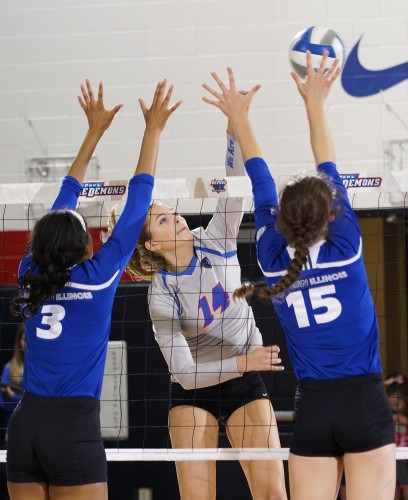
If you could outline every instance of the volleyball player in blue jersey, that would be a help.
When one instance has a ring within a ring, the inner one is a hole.
[[[88,120],[89,129],[77,156],[63,181],[52,210],[38,221],[34,228],[29,249],[21,262],[19,270],[19,296],[13,300],[12,310],[24,320],[26,335],[26,350],[24,376],[25,393],[10,422],[7,455],[8,488],[12,500],[73,499],[77,500],[108,499],[106,457],[101,436],[99,417],[102,381],[111,322],[111,314],[115,291],[123,271],[133,251],[150,204],[160,136],[170,115],[181,103],[169,107],[173,86],[166,93],[166,81],[159,82],[150,109],[140,100],[146,124],[139,160],[134,177],[130,180],[126,205],[108,241],[92,257],[92,240],[83,217],[75,210],[88,163],[97,144],[122,105],[106,111],[103,102],[103,85],[99,85],[98,98],[94,98],[91,86],[87,80],[79,100]]]
[[[313,70],[309,52],[307,80],[304,84],[296,74],[292,74],[305,104],[309,122],[311,144],[318,172],[301,176],[290,182],[282,192],[279,203],[274,181],[264,160],[248,119],[248,105],[258,86],[245,97],[237,93],[232,70],[228,69],[230,84],[229,90],[217,75],[212,74],[220,89],[215,90],[204,83],[204,87],[215,99],[204,97],[204,101],[219,108],[232,122],[253,187],[258,259],[269,288],[258,291],[263,297],[271,297],[278,317],[286,335],[291,361],[299,381],[295,399],[296,423],[289,461],[291,500],[335,500],[344,466],[348,500],[392,499],[395,491],[395,451],[392,416],[382,384],[377,319],[366,276],[362,254],[362,241],[358,220],[348,200],[346,191],[336,169],[334,148],[324,107],[326,97],[339,72],[337,63],[325,74],[326,53],[317,72]],[[239,297],[246,295],[252,288],[245,286],[235,293]]]

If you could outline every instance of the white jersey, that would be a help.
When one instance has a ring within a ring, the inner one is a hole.
[[[149,307],[155,336],[172,375],[172,381],[177,381],[186,389],[200,388],[215,385],[240,376],[236,361],[237,356],[247,353],[262,345],[262,337],[256,326],[252,310],[244,299],[233,299],[232,295],[235,289],[241,286],[241,271],[237,256],[237,236],[243,213],[243,198],[225,198],[219,200],[215,213],[206,229],[201,227],[193,230],[195,254],[188,269],[178,274],[160,270],[154,278],[149,288]],[[245,174],[241,155],[238,144],[233,136],[228,135],[226,162],[227,176]]]

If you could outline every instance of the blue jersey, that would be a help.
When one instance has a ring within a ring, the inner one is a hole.
[[[25,321],[26,343],[24,375],[24,388],[28,392],[43,396],[63,397],[86,396],[100,399],[104,369],[111,322],[111,314],[116,288],[135,246],[149,208],[154,181],[152,175],[140,174],[130,180],[126,205],[107,242],[97,251],[93,257],[72,268],[69,280],[59,292],[41,305],[38,314]],[[68,176],[64,179],[59,193],[52,209],[66,208],[75,209],[82,186],[76,179]],[[20,263],[19,276],[24,275],[29,269],[34,275],[39,269],[28,251]]]
[[[369,288],[362,255],[362,240],[358,220],[349,202],[346,191],[333,163],[328,162],[320,165],[317,169],[331,178],[337,193],[334,202],[339,213],[329,225],[328,237],[310,247],[307,261],[296,281],[283,296],[272,299],[279,320],[286,335],[291,362],[298,379],[331,379],[364,374],[381,372],[377,318]],[[276,229],[276,220],[279,210],[275,183],[264,160],[260,158],[253,158],[246,162],[246,168],[252,182],[255,207],[256,239],[258,261],[269,287],[274,285],[286,274],[289,263],[294,256],[294,249],[288,246],[287,241]]]

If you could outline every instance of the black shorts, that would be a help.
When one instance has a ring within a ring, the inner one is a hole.
[[[404,489],[408,488],[408,460],[397,460],[397,461],[396,484],[398,489]]]
[[[215,417],[219,423],[225,424],[233,412],[244,405],[258,399],[269,399],[266,387],[261,376],[258,372],[248,372],[239,377],[213,386],[197,389],[185,390],[179,383],[172,383],[170,391],[170,409],[179,406],[185,405],[192,406],[204,409]]]
[[[295,397],[295,430],[290,452],[301,456],[341,456],[348,453],[369,451],[395,442],[393,416],[384,388],[381,373],[364,375],[331,380],[303,380],[299,382]]]
[[[66,398],[37,396],[26,392],[12,416],[9,427],[7,449],[7,473],[8,481],[19,483],[43,482],[56,486],[70,486],[107,482],[107,470],[106,455],[101,436],[99,415],[100,411],[100,402],[94,398],[84,397],[70,397]]]

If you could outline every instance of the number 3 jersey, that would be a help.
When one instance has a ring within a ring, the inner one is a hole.
[[[236,240],[243,214],[243,200],[236,198],[219,199],[214,215],[206,229],[201,227],[193,230],[194,244],[194,255],[189,267],[183,272],[176,274],[160,270],[153,279],[149,291],[149,307],[155,336],[172,375],[172,381],[177,381],[186,389],[200,388],[215,385],[242,375],[237,370],[236,357],[246,353],[262,345],[262,338],[256,326],[252,311],[245,300],[239,299],[234,300],[232,294],[241,284],[241,271],[237,256],[237,245]],[[242,175],[246,172],[243,167],[238,144],[232,136],[228,136],[228,144],[226,164],[227,175]]]
[[[47,300],[40,307],[37,315],[24,322],[26,335],[26,344],[24,374],[24,388],[28,392],[43,396],[61,397],[82,396],[100,398],[106,355],[111,323],[111,314],[116,288],[125,267],[134,249],[150,204],[154,178],[147,174],[140,174],[130,179],[126,204],[107,242],[97,251],[93,257],[72,268],[69,281],[56,295]],[[58,196],[51,209],[69,208],[75,209],[82,186],[75,178],[69,176],[64,179]],[[28,270],[34,274],[38,272],[38,267],[28,251],[20,263],[19,276],[24,275]]]
[[[328,162],[320,165],[318,171],[330,178],[336,193],[334,204],[336,216],[329,224],[328,238],[310,246],[307,261],[296,281],[284,295],[272,299],[276,312],[286,336],[291,362],[298,379],[331,379],[363,374],[381,372],[377,319],[369,288],[362,255],[362,240],[358,220],[349,202],[346,191],[333,163]],[[252,182],[255,206],[256,238],[258,261],[269,287],[273,286],[286,274],[288,266],[294,255],[294,249],[287,245],[287,241],[276,229],[276,220],[279,209],[275,183],[264,160],[260,158],[251,158],[245,166]]]

